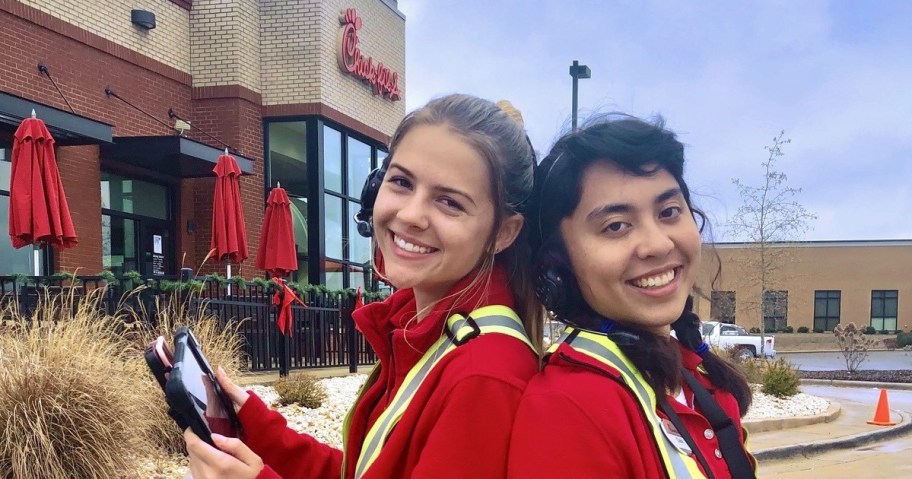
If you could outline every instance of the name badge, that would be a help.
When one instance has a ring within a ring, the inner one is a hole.
[[[662,418],[660,424],[661,429],[666,437],[672,445],[672,446],[685,455],[690,456],[693,451],[686,441],[671,421],[666,418]]]

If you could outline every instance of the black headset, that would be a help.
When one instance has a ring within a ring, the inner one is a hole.
[[[579,311],[582,300],[576,278],[570,268],[569,258],[559,232],[544,232],[542,225],[542,207],[543,199],[541,195],[547,185],[554,167],[562,160],[563,152],[550,165],[538,188],[539,194],[537,198],[538,220],[538,232],[541,243],[535,259],[536,274],[534,280],[534,288],[536,296],[545,308],[564,320],[568,319],[568,315]]]
[[[362,190],[360,198],[361,204],[361,208],[354,217],[357,224],[357,228],[358,232],[361,236],[369,238],[373,236],[374,232],[372,221],[373,210],[379,190],[386,172],[385,164],[382,166],[374,169],[369,173]]]
[[[542,246],[536,258],[536,274],[534,282],[534,288],[536,296],[545,308],[564,320],[569,319],[569,315],[578,312],[583,303],[576,277],[570,269],[568,257],[558,233],[548,238]]]

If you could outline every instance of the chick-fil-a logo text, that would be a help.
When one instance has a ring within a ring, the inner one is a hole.
[[[360,79],[373,88],[374,93],[393,101],[401,100],[401,93],[398,86],[398,74],[379,62],[375,66],[372,57],[365,57],[361,52],[359,46],[358,30],[362,27],[362,22],[355,9],[351,8],[346,10],[340,19],[342,25],[341,36],[341,44],[338,57],[339,66],[344,71]]]

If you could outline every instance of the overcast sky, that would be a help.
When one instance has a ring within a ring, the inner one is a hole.
[[[912,1],[676,1],[398,0],[399,9],[406,14],[406,106],[409,111],[444,93],[464,92],[495,100],[507,98],[521,111],[535,148],[544,155],[561,132],[569,129],[571,109],[570,63],[575,59],[591,68],[593,78],[579,81],[580,118],[594,112],[621,111],[643,117],[661,114],[687,147],[687,180],[694,193],[694,203],[709,214],[718,241],[736,239],[725,234],[724,224],[741,204],[731,178],[758,185],[766,147],[782,129],[790,139],[778,166],[789,175],[789,185],[804,189],[798,198],[817,218],[803,240],[912,239],[912,62]]]

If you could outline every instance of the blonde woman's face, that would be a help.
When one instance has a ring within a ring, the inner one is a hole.
[[[490,189],[490,173],[487,163],[462,137],[440,125],[421,125],[413,128],[398,144],[379,191],[374,210],[375,238],[383,255],[385,276],[396,288],[414,288],[416,294],[435,300],[441,297],[479,264],[483,255],[488,254],[488,243],[494,227],[495,210]]]

